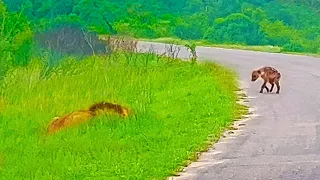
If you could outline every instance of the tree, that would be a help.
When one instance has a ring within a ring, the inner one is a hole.
[[[2,0],[0,0],[0,20],[1,24],[0,37],[0,54],[1,52],[0,61],[0,76],[4,74],[9,68],[19,65],[26,65],[28,61],[30,55],[32,44],[32,39],[33,33],[26,18],[23,16],[23,11],[16,13],[8,12],[4,3]]]
[[[220,43],[244,43],[248,45],[259,45],[266,44],[265,34],[263,32],[258,24],[253,21],[247,16],[243,14],[239,13],[235,13],[225,18],[220,18],[216,20],[213,27],[207,31],[204,38],[210,41]]]

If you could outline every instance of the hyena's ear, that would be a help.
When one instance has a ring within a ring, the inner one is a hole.
[[[257,70],[258,74],[261,74],[261,71],[259,70]]]

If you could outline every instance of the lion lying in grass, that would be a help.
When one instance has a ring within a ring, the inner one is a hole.
[[[87,121],[94,117],[98,116],[99,114],[116,113],[122,116],[123,117],[127,117],[129,113],[129,109],[120,105],[107,102],[101,102],[94,104],[87,109],[83,110],[79,110],[66,115],[62,118],[58,117],[53,118],[53,120],[50,124],[47,130],[49,134],[53,134],[61,129],[79,124]]]

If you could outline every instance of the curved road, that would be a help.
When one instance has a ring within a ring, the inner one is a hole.
[[[259,115],[246,122],[246,126],[242,127],[239,135],[229,138],[225,141],[215,144],[215,148],[204,154],[200,157],[199,161],[193,163],[176,179],[199,180],[293,180],[320,180],[320,62],[320,58],[292,55],[277,54],[237,50],[231,50],[216,48],[197,47],[197,52],[199,59],[215,61],[235,69],[239,74],[240,79],[243,83],[244,89],[249,97],[250,106],[256,109],[255,113]],[[282,73],[282,78],[280,82],[281,88],[280,94],[260,94],[259,92],[262,81],[260,80],[254,83],[250,82],[250,76],[253,69],[264,65],[273,66]],[[165,48],[164,44],[160,43],[154,43],[140,42],[138,45],[141,50],[146,51],[152,46],[159,53],[163,53]],[[186,58],[190,54],[185,50],[181,50],[179,57]]]

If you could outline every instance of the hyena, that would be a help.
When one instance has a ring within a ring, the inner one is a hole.
[[[253,82],[257,80],[260,76],[264,81],[264,82],[261,87],[260,93],[262,93],[264,88],[268,91],[266,92],[272,92],[275,83],[277,87],[277,89],[276,93],[279,94],[280,88],[280,84],[279,82],[281,77],[281,73],[276,70],[275,68],[271,67],[269,67],[265,66],[258,69],[253,70],[252,75],[251,81]],[[272,84],[271,85],[271,89],[269,91],[269,88],[265,85],[268,83]]]

